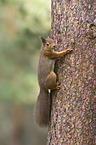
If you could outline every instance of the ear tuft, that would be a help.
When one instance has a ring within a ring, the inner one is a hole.
[[[51,36],[49,32],[48,33],[48,38],[51,38]]]
[[[42,43],[46,43],[46,39],[40,36],[40,39]]]

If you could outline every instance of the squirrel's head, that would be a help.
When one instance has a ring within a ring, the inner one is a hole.
[[[53,50],[55,47],[55,41],[54,40],[50,38],[46,38],[40,37],[42,44],[44,49],[48,51],[49,50]]]

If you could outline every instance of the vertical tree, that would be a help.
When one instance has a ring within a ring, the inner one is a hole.
[[[48,133],[48,137],[47,144],[50,145],[59,145],[63,144],[68,145],[95,145],[95,131],[96,133],[95,124],[95,86],[95,51],[96,33],[95,4],[96,4],[95,0],[52,0],[52,28],[51,26],[53,40],[56,40],[58,46],[57,50],[63,50],[68,48],[72,48],[73,52],[60,59],[56,61],[55,67],[55,71],[57,74],[60,85],[60,90],[53,91],[51,95],[52,97],[52,101],[51,116]]]

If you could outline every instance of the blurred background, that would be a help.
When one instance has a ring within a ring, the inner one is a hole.
[[[41,43],[39,39],[39,36],[47,37],[47,33],[50,32],[51,22],[50,18],[51,12],[50,7],[51,0],[46,1],[44,0],[0,0],[0,145],[45,145],[47,140],[47,129],[41,129],[34,123],[33,118],[33,110],[39,91],[37,72],[39,56],[40,51]]]

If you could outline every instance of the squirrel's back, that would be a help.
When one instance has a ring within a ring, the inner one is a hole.
[[[45,82],[43,82],[51,71],[53,71],[54,67],[54,60],[48,59],[48,58],[44,56],[42,58],[43,53],[41,52],[39,61],[38,70],[38,78],[39,84],[43,84]],[[41,51],[43,51],[42,49]],[[44,80],[44,78],[45,78],[45,79]]]

